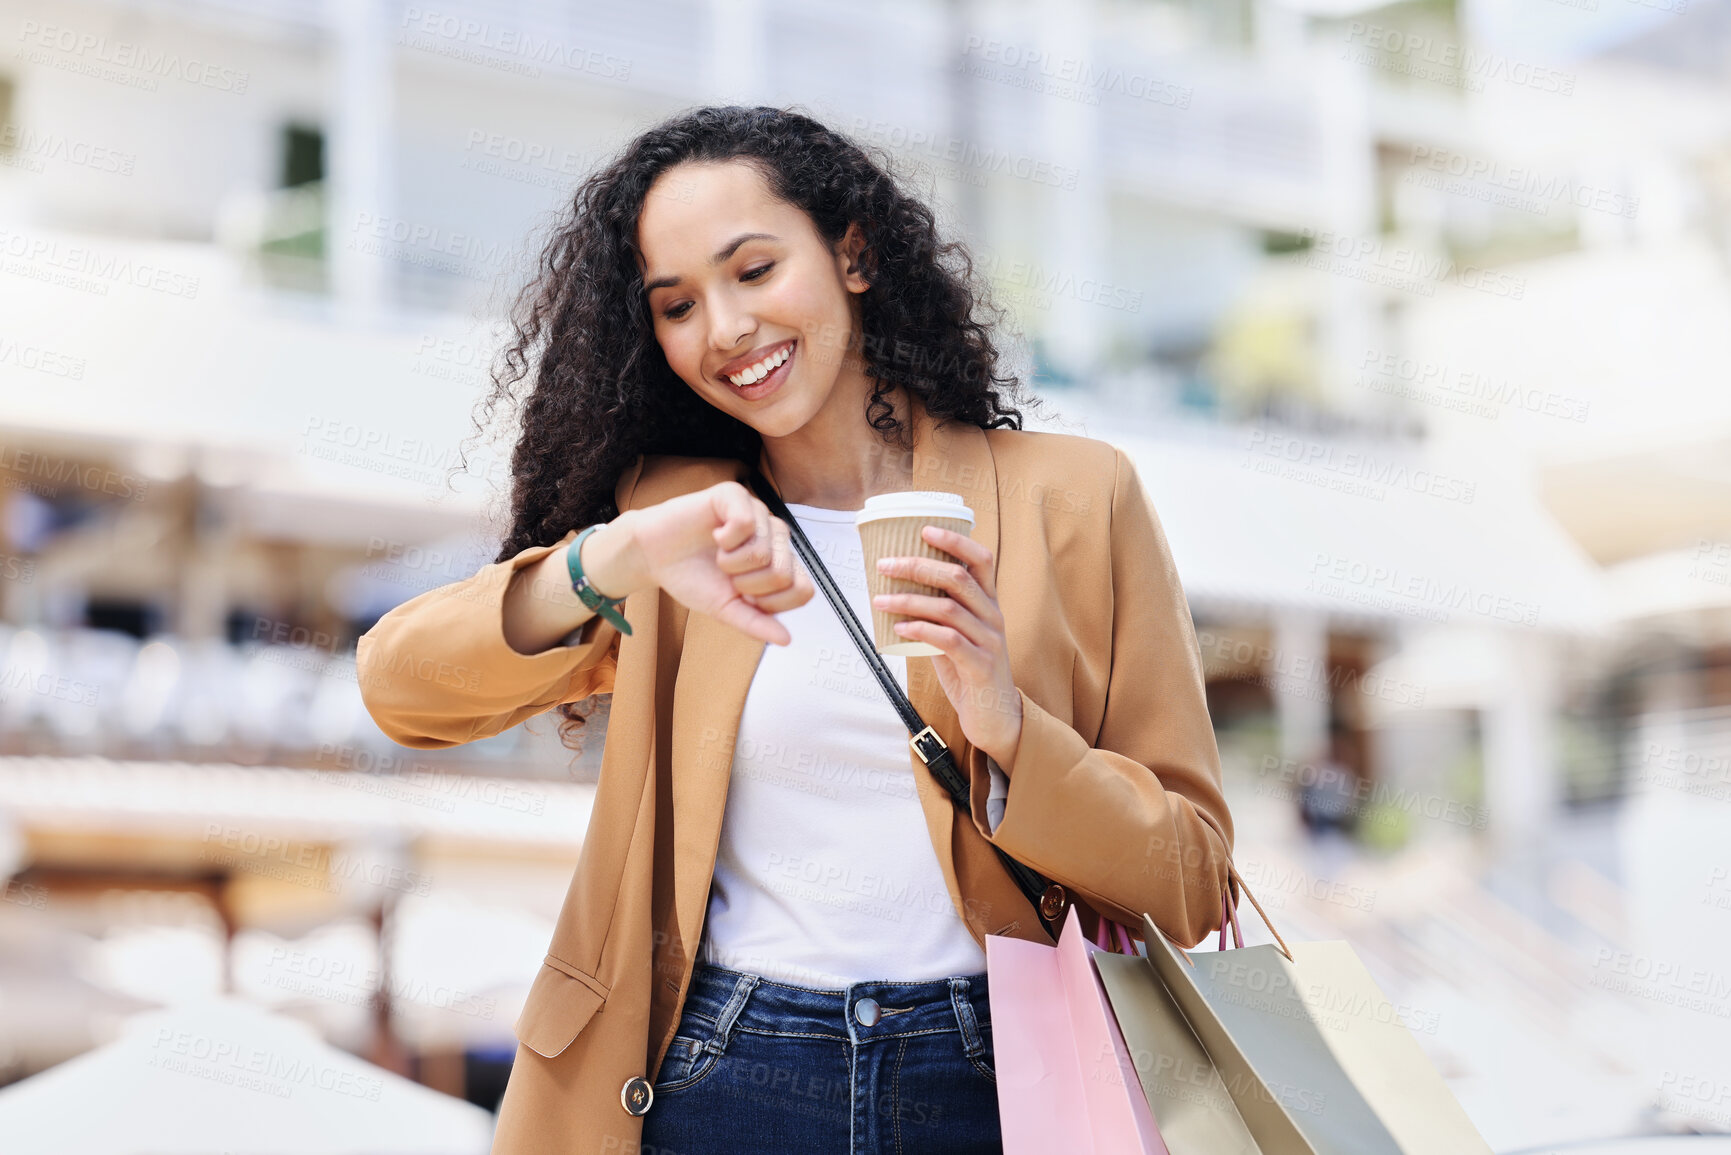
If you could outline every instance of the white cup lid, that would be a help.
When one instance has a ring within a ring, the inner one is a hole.
[[[971,527],[975,520],[973,512],[965,504],[961,495],[943,491],[902,491],[876,495],[866,498],[864,508],[856,513],[856,526],[878,520],[907,517],[948,518],[965,520]]]

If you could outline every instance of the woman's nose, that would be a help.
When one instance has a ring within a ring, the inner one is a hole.
[[[723,310],[712,310],[712,319],[710,340],[713,349],[719,353],[742,352],[746,347],[744,343],[756,327],[754,318],[744,314],[730,314]]]

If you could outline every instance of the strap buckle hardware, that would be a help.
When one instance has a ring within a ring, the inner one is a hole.
[[[910,745],[924,764],[929,765],[932,759],[941,752],[948,749],[947,745],[938,733],[928,724],[909,740]],[[936,743],[936,748],[929,754],[920,747],[921,740],[928,737]]]

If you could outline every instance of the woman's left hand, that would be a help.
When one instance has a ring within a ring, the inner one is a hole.
[[[992,550],[964,535],[928,524],[921,535],[930,544],[960,559],[960,564],[921,557],[880,558],[878,572],[945,590],[949,596],[890,594],[873,597],[873,608],[919,619],[896,623],[898,636],[929,643],[944,651],[932,659],[941,687],[954,706],[965,737],[1007,771],[1019,745],[1023,720],[1021,699],[1012,677],[1003,615],[998,605],[992,575]]]

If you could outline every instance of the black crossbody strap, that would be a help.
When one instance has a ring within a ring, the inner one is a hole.
[[[971,816],[968,782],[943,739],[925,723],[877,651],[873,638],[860,622],[789,509],[760,471],[754,469],[749,478],[752,488],[776,516],[789,525],[791,541],[813,579],[829,601],[911,735],[910,747],[945,788],[962,814]],[[1049,934],[1056,940],[1061,925],[1065,899],[1064,890],[994,845],[993,849],[1035,909]]]

